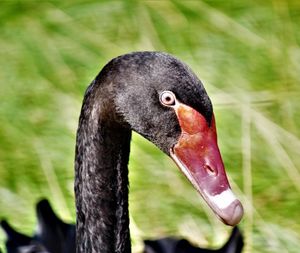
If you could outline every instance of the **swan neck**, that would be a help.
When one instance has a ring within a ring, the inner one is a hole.
[[[81,113],[77,135],[75,166],[75,191],[77,215],[76,234],[76,253],[126,253],[131,252],[129,226],[128,203],[128,163],[130,148],[131,130],[127,129],[116,124],[113,124],[111,120],[106,119],[107,115],[103,110],[103,100],[97,104],[94,99],[86,96]]]

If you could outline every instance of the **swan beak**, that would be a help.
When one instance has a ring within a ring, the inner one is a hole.
[[[237,225],[240,221],[243,215],[243,208],[241,202],[236,198],[231,189],[226,175],[224,166],[218,146],[217,141],[217,136],[214,115],[210,126],[204,117],[198,112],[192,108],[182,103],[177,103],[175,107],[176,114],[178,118],[181,129],[181,135],[178,141],[170,151],[170,155],[180,169],[201,195],[215,213],[225,224],[233,226]]]

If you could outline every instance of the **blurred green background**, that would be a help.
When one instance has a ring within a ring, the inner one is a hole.
[[[300,252],[300,197],[300,47],[300,1],[275,0],[257,1],[223,0],[203,1],[76,1],[0,1],[0,213],[0,217],[5,217],[20,231],[30,234],[34,229],[36,220],[34,206],[41,197],[48,197],[59,216],[68,221],[75,222],[73,183],[73,165],[76,128],[83,94],[87,86],[107,62],[118,55],[133,51],[150,50],[165,51],[174,55],[188,64],[204,83],[214,105],[217,123],[220,147],[232,187],[244,204],[246,213],[241,225],[246,241],[244,252]],[[199,245],[216,248],[223,244],[231,230],[220,222],[207,207],[170,159],[138,135],[133,135],[130,165],[130,200],[131,226],[134,252],[140,252],[142,239],[171,235],[183,236]],[[0,240],[4,241],[4,234],[0,231]]]

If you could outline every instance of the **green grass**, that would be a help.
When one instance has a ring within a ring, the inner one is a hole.
[[[75,135],[83,92],[105,63],[117,55],[137,50],[156,50],[169,52],[187,63],[203,81],[214,105],[220,146],[233,189],[241,199],[246,209],[246,214],[241,224],[246,240],[245,252],[298,252],[300,247],[300,219],[299,214],[300,194],[300,85],[300,5],[298,1],[277,0],[269,1],[105,1],[1,1],[0,13],[0,217],[6,217],[21,231],[31,233],[35,225],[34,205],[41,196],[49,198],[57,211],[65,220],[74,221],[73,167]],[[225,241],[230,230],[218,221],[171,161],[153,146],[139,136],[134,134],[130,164],[130,182],[131,186],[130,203],[132,233],[135,253],[141,248],[141,238],[167,235],[182,235],[203,246],[217,247]]]

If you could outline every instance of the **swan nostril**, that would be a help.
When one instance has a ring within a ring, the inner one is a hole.
[[[208,174],[209,175],[215,176],[216,175],[216,171],[210,166],[206,164],[205,166],[204,164],[204,168]]]

